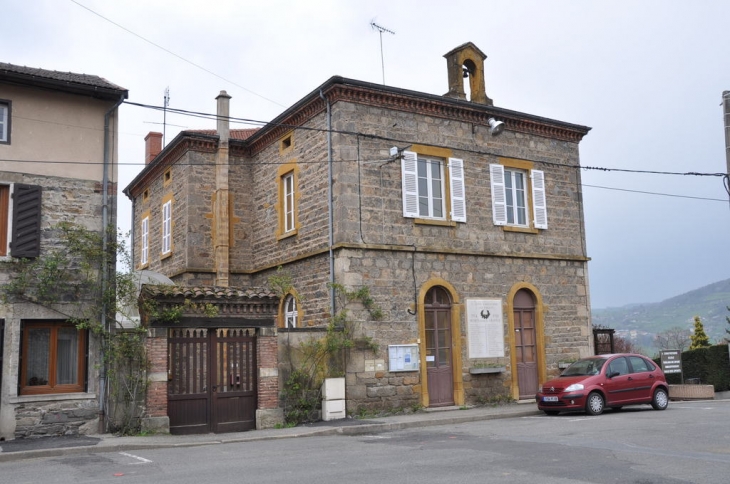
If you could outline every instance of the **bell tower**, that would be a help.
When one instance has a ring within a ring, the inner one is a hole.
[[[486,95],[484,71],[484,60],[488,57],[477,47],[472,42],[468,42],[443,55],[447,60],[449,90],[445,96],[487,105],[493,105],[493,101]],[[464,88],[464,77],[469,79],[470,100],[468,99]]]

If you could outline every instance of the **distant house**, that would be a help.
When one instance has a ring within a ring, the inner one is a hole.
[[[147,165],[124,191],[134,203],[134,266],[166,274],[178,285],[177,294],[149,294],[162,300],[217,301],[223,308],[228,297],[243,309],[249,296],[231,292],[238,287],[259,295],[279,266],[292,277],[293,287],[281,300],[275,313],[254,321],[233,312],[219,319],[191,314],[181,327],[154,320],[156,348],[173,348],[153,361],[154,401],[147,402],[151,417],[168,420],[173,432],[219,430],[215,407],[221,392],[244,391],[235,378],[241,372],[220,359],[202,365],[182,357],[177,347],[220,328],[248,328],[254,338],[277,342],[275,355],[258,348],[246,415],[233,418],[269,427],[282,415],[271,388],[281,389],[289,371],[286,346],[321,333],[338,306],[329,282],[352,288],[367,286],[384,317],[373,322],[361,316],[361,332],[379,345],[379,353],[353,350],[345,367],[347,412],[369,409],[475,404],[497,398],[532,399],[540,382],[557,372],[559,360],[593,354],[578,144],[590,128],[495,107],[485,91],[484,54],[470,42],[446,54],[449,91],[441,96],[338,77],[331,78],[258,131],[229,128],[229,95],[220,92],[217,131],[183,131],[162,150],[159,133],[150,133],[146,142]],[[195,388],[180,381],[196,365],[207,372]],[[234,377],[214,380],[214,374]]]
[[[128,96],[126,90],[97,76],[39,69],[0,63],[0,286],[14,278],[14,263],[21,258],[36,258],[57,242],[58,232],[54,227],[64,221],[77,223],[92,231],[105,233],[105,226],[116,226],[116,207],[118,106]],[[6,438],[98,432],[100,396],[98,341],[85,331],[80,331],[67,322],[67,305],[74,301],[48,307],[20,300],[0,306],[0,437]]]

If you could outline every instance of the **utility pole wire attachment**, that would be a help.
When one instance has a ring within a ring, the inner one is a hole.
[[[383,85],[385,85],[384,64],[383,47],[382,36],[383,32],[389,33],[395,36],[395,32],[377,24],[376,24],[374,20],[370,23],[371,28],[379,31],[380,40],[381,60],[382,73]]]

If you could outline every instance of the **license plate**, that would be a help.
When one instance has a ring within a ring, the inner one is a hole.
[[[544,396],[543,398],[543,402],[558,402],[558,397],[556,396]]]

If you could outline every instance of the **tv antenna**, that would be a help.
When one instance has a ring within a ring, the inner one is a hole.
[[[374,19],[370,24],[372,28],[379,31],[380,39],[381,61],[382,73],[383,83],[385,86],[384,64],[383,47],[382,34],[385,32],[390,34],[395,35],[395,32],[375,23]]]
[[[166,87],[164,93],[163,116],[163,149],[165,145],[166,129],[166,113],[170,98],[169,93],[169,87],[170,86]]]

